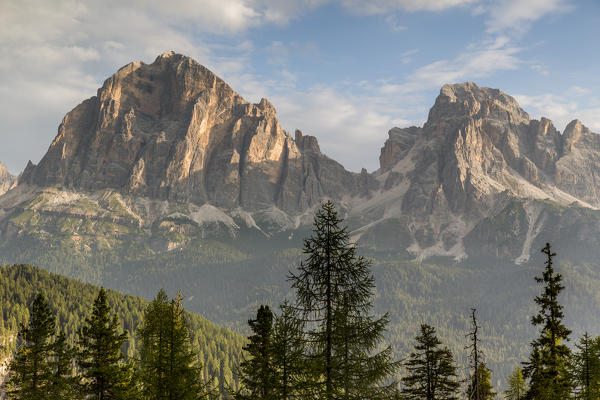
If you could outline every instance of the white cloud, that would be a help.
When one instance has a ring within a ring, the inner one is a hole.
[[[419,11],[440,11],[455,7],[463,6],[475,3],[479,0],[340,0],[342,5],[351,12],[362,15],[370,15],[383,14],[399,10],[412,12]]]
[[[537,119],[545,117],[553,121],[554,125],[562,132],[568,123],[575,119],[579,119],[585,125],[595,132],[600,133],[600,101],[586,101],[586,105],[582,106],[577,102],[566,97],[549,93],[533,96],[525,95],[515,95],[514,97],[519,103],[532,117]]]
[[[536,21],[545,18],[549,15],[567,12],[572,8],[567,0],[496,0],[489,5],[484,9],[488,14],[488,19],[486,23],[488,32],[493,33],[497,33],[501,32],[521,34],[530,29],[531,25]]]
[[[439,60],[416,69],[404,83],[383,85],[380,89],[383,94],[402,93],[411,93],[423,90],[438,88],[446,84],[486,77],[498,71],[513,70],[518,68],[521,62],[517,55],[521,50],[504,37],[499,37],[493,40],[487,40],[470,46],[455,58],[451,60]]]
[[[270,94],[271,101],[276,105],[279,118],[284,128],[289,130],[300,129],[306,134],[317,136],[323,152],[351,170],[358,171],[364,166],[371,172],[379,167],[378,159],[379,151],[387,137],[387,133],[390,128],[399,124],[409,124],[410,121],[394,120],[393,116],[402,112],[397,109],[388,110],[380,105],[389,101],[385,99],[374,99],[367,93],[358,94],[350,93],[331,87],[318,85],[303,91]]]

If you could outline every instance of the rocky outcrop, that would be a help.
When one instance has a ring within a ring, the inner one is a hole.
[[[469,239],[492,234],[493,226],[480,227],[482,220],[497,222],[495,218],[515,199],[547,200],[562,205],[576,204],[591,209],[600,208],[598,180],[600,171],[600,138],[576,120],[569,124],[562,135],[548,119],[532,120],[519,106],[515,99],[496,89],[480,87],[473,83],[445,85],[438,96],[426,122],[422,128],[392,129],[381,152],[378,178],[383,184],[374,197],[382,199],[380,203],[372,202],[371,213],[379,206],[381,215],[407,218],[411,241],[401,244],[419,254],[466,256],[469,251],[461,242],[474,227],[478,226],[479,234],[471,233]],[[528,222],[511,220],[510,224],[520,224],[520,233],[528,233]],[[521,254],[521,248],[513,248],[515,254]],[[512,219],[511,214],[502,220]]]
[[[170,52],[160,55],[151,65],[135,62],[122,68],[106,81],[95,97],[86,100],[66,115],[48,152],[37,166],[29,165],[23,175],[22,182],[44,187],[56,186],[88,192],[110,188],[128,194],[180,202],[209,203],[221,208],[256,210],[274,205],[289,214],[297,214],[317,204],[325,198],[339,199],[343,196],[363,193],[364,177],[347,171],[341,165],[321,154],[316,138],[297,132],[294,139],[280,127],[274,107],[264,98],[257,104],[248,103],[217,76],[190,58]]]
[[[7,168],[4,164],[0,162],[0,195],[1,195],[5,193],[13,187],[16,182],[16,177],[12,176],[9,172]]]

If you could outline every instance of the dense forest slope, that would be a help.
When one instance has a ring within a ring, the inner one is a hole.
[[[71,346],[75,343],[77,331],[91,311],[91,307],[99,289],[98,287],[51,273],[29,265],[20,264],[0,267],[0,357],[5,360],[15,350],[18,327],[29,320],[29,306],[38,292],[43,292],[57,317],[57,327],[65,332]],[[244,338],[228,329],[220,327],[194,313],[187,313],[186,317],[191,336],[193,347],[198,353],[204,365],[204,377],[207,381],[213,376],[222,381],[234,382],[232,372],[240,359]],[[136,352],[136,329],[143,317],[143,312],[149,302],[140,298],[108,290],[108,302],[112,310],[118,317],[122,324],[122,328],[129,334],[123,350],[128,357],[133,357]]]

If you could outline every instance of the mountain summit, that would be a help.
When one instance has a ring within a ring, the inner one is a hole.
[[[546,214],[541,209],[543,202],[596,210],[600,207],[599,187],[597,181],[600,168],[599,137],[577,121],[570,122],[562,135],[548,119],[532,120],[513,98],[497,89],[485,88],[469,82],[443,86],[423,127],[393,128],[381,152],[378,180],[382,182],[382,193],[367,202],[369,208],[361,207],[362,211],[402,218],[403,245],[422,258],[431,255],[448,255],[461,258],[479,250],[479,235],[486,231],[486,237],[492,244],[484,246],[489,251],[498,246],[516,261],[527,260],[532,241],[541,231]],[[505,224],[494,229],[482,226],[508,207],[514,207],[514,201],[520,202],[523,221],[504,220]],[[494,235],[510,227],[516,229],[515,236],[523,240],[508,252]],[[395,196],[388,195],[393,189]]]
[[[11,189],[15,182],[16,178],[10,174],[6,166],[1,162],[0,163],[0,195],[4,194],[7,191]]]
[[[93,191],[111,188],[128,194],[180,202],[208,203],[228,209],[239,207],[252,211],[274,205],[289,214],[299,213],[319,203],[325,198],[341,199],[344,195],[359,194],[360,175],[347,172],[341,165],[321,154],[316,139],[297,131],[294,138],[280,127],[274,107],[264,98],[257,105],[247,102],[220,78],[191,58],[168,51],[148,65],[141,62],[129,63],[104,82],[96,96],[86,100],[66,115],[48,152],[37,166],[29,165],[21,181],[39,186],[58,186],[76,190]]]

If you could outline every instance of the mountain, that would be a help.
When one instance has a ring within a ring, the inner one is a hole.
[[[99,288],[27,265],[0,266],[0,302],[2,306],[0,316],[0,384],[6,372],[5,363],[17,347],[16,336],[20,325],[28,323],[30,305],[37,293],[43,292],[57,318],[57,329],[64,331],[70,344],[76,343],[77,331],[89,315]],[[196,348],[205,368],[203,372],[205,379],[209,379],[214,375],[222,384],[226,380],[231,383],[232,372],[240,359],[245,338],[240,335],[225,328],[218,326],[196,314],[186,313],[186,319],[190,332],[192,344]],[[124,330],[128,332],[129,339],[125,344],[125,353],[131,358],[136,352],[136,330],[141,321],[148,302],[143,299],[109,290],[107,299],[112,311],[118,316]]]
[[[499,379],[505,376],[524,358],[533,334],[529,321],[538,289],[533,278],[542,270],[539,250],[549,240],[559,254],[557,268],[565,276],[567,324],[576,334],[598,331],[600,275],[596,260],[600,257],[600,201],[598,197],[599,137],[578,121],[571,122],[561,134],[548,119],[532,120],[513,98],[499,90],[466,83],[443,86],[423,127],[392,128],[380,154],[380,168],[372,173],[352,173],[320,152],[317,138],[296,131],[293,137],[280,126],[274,108],[266,99],[251,105],[211,72],[188,57],[167,52],[148,65],[137,61],[124,67],[106,81],[96,94],[66,115],[45,157],[36,165],[30,162],[16,186],[0,197],[0,263],[33,263],[54,272],[151,299],[162,286],[170,292],[180,289],[189,295],[188,308],[228,327],[242,331],[260,303],[274,306],[293,295],[285,278],[301,263],[303,239],[311,233],[314,212],[323,199],[334,199],[361,253],[372,260],[377,285],[376,312],[391,312],[390,337],[399,359],[405,356],[421,322],[433,324],[458,356],[463,353],[471,306],[478,309],[490,365]]]
[[[56,186],[83,191],[114,189],[127,194],[177,202],[209,203],[214,206],[229,209],[239,207],[252,212],[273,205],[287,213],[296,214],[319,203],[325,197],[339,199],[345,195],[354,195],[360,191],[361,176],[347,171],[339,164],[321,154],[316,139],[296,131],[294,139],[282,129],[277,119],[274,107],[264,98],[257,104],[250,104],[214,74],[190,58],[167,51],[149,65],[139,62],[128,64],[106,81],[95,97],[86,100],[65,116],[57,136],[38,166],[29,165],[23,176],[23,182],[43,187]]]
[[[0,195],[4,194],[5,193],[12,188],[16,181],[16,178],[10,174],[6,166],[1,162],[0,163]]]
[[[382,189],[366,201],[357,201],[355,214],[369,215],[374,222],[357,231],[357,238],[367,235],[365,242],[377,243],[377,224],[389,226],[392,219],[397,221],[394,241],[390,245],[407,250],[421,259],[433,256],[450,256],[457,260],[473,257],[509,258],[518,264],[528,261],[532,251],[543,246],[544,241],[562,242],[575,235],[577,239],[567,251],[575,257],[579,249],[597,245],[597,235],[590,235],[590,229],[600,233],[593,225],[598,221],[600,203],[598,179],[600,172],[600,137],[576,120],[571,122],[561,134],[548,119],[532,120],[514,99],[499,90],[479,87],[473,83],[444,85],[423,127],[393,128],[380,154],[380,168],[376,175]],[[375,240],[369,237],[374,230]]]

